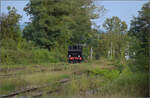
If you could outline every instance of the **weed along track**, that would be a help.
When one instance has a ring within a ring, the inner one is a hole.
[[[65,79],[55,82],[58,83],[60,87],[58,87],[55,89],[45,92],[44,93],[49,94],[56,92],[59,92],[57,91],[61,90],[61,85],[62,85],[70,81],[69,79]],[[31,96],[31,98],[35,98],[39,97],[43,95],[43,93],[44,92],[40,92],[36,94]]]
[[[43,89],[47,89],[52,87],[50,86],[57,84],[55,85],[63,84],[68,82],[70,77],[79,76],[86,73],[87,75],[88,70],[87,70],[89,66],[87,64],[86,66],[83,64],[77,65],[79,64],[69,64],[68,66],[64,66],[54,67],[48,69],[47,65],[46,67],[40,66],[43,68],[37,67],[34,68],[36,69],[30,70],[32,69],[28,70],[29,68],[22,70],[20,67],[19,72],[13,73],[15,72],[11,73],[13,74],[9,73],[1,75],[0,79],[0,84],[3,84],[1,85],[0,86],[0,96],[1,94],[0,98],[8,98],[16,96],[31,96],[35,97],[38,96],[42,96],[43,94]],[[55,87],[55,89],[51,89],[46,92],[46,94],[51,94],[51,93],[59,91],[61,89],[58,85],[58,87]],[[5,92],[5,90],[6,89],[10,92]],[[10,88],[7,87],[10,86]],[[17,70],[18,72],[18,69]],[[14,92],[15,91],[17,92]]]
[[[18,96],[24,97],[28,97],[28,96],[32,98],[36,98],[41,96],[46,93],[46,94],[50,94],[58,91],[61,89],[61,85],[62,85],[70,81],[70,79],[68,78],[64,78],[62,79],[61,79],[55,82],[54,83],[54,80],[52,84],[47,83],[49,84],[46,84],[39,86],[29,88],[21,90],[8,94],[0,96],[0,98],[10,98]],[[80,75],[86,72],[73,71],[70,75],[69,77],[72,76],[76,75]],[[45,90],[43,93],[43,89],[48,88],[46,89],[50,88],[52,88],[50,87],[54,85],[58,85],[58,86],[52,89],[45,92]]]
[[[32,88],[20,91],[15,92],[7,95],[0,96],[0,98],[9,98],[20,94],[32,91],[36,90],[42,87],[35,87],[37,88]]]
[[[92,63],[90,63],[72,64],[55,66],[51,67],[52,66],[29,66],[29,68],[23,70],[21,69],[16,71],[16,73],[12,72],[13,73],[10,72],[5,74],[4,72],[0,72],[0,75],[7,75],[0,78],[0,98],[50,98],[48,97],[57,98],[95,98],[108,97],[109,95],[113,98],[119,98],[118,96],[122,97],[123,96],[135,96],[146,95],[148,90],[142,91],[141,92],[139,88],[138,90],[139,84],[144,84],[142,80],[138,82],[138,79],[134,78],[137,75],[133,76],[135,75],[131,73],[126,73],[126,72],[121,74],[119,70],[110,62],[107,62],[112,65],[109,65],[103,61],[96,61]],[[145,74],[140,74],[140,78],[144,80],[146,80]],[[130,79],[132,78],[136,80],[134,80]],[[98,94],[98,97],[94,97],[97,96]],[[130,83],[130,85],[127,84]],[[137,81],[138,83],[136,84]],[[134,91],[137,90],[139,91]]]
[[[55,71],[62,71],[64,69],[57,68],[53,68],[55,69],[47,70],[34,71],[26,73],[27,74],[31,74],[40,72],[44,72]],[[21,74],[15,73],[13,74],[6,74],[0,75],[0,78],[3,78],[14,77],[18,75],[22,75]],[[23,75],[24,75],[24,74],[23,73]]]
[[[36,89],[46,88],[44,87],[48,87],[51,85],[43,85],[45,86],[41,86],[27,89],[19,91],[6,95],[0,96],[0,98],[8,98],[22,94],[32,92],[38,90]],[[56,82],[56,83],[61,84],[65,83],[69,81],[69,79],[63,79],[61,80]],[[37,97],[42,95],[42,93],[37,94],[30,97],[34,98],[32,97]],[[53,90],[55,91],[50,91],[47,93],[51,93],[56,91],[58,90]]]
[[[27,71],[23,72],[21,71],[27,70],[29,69],[21,68],[23,69],[20,68],[18,72],[18,68],[16,68],[17,70],[16,71],[14,70],[16,69],[12,70],[16,72],[14,72],[8,71],[7,68],[0,71],[1,73],[0,74],[0,78],[4,78],[15,77],[18,75],[26,75],[24,74],[28,75],[26,74],[32,74],[42,72],[53,72],[62,71],[68,69],[68,67],[66,67],[62,66],[64,67],[59,67],[47,68],[49,67],[42,68],[38,67],[40,68],[36,68],[32,70],[29,70],[29,73],[28,71],[26,72]],[[7,71],[6,73],[6,69]]]

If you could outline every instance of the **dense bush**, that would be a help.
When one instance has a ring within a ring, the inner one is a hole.
[[[107,84],[108,88],[107,89],[111,92],[109,93],[121,92],[119,93],[126,94],[127,96],[131,95],[129,96],[138,96],[147,97],[148,95],[149,90],[148,85],[148,74],[146,73],[135,73],[125,72],[127,73],[122,73],[118,78],[114,80],[108,85]]]
[[[102,69],[97,68],[90,70],[92,73],[93,74],[104,76],[105,78],[109,80],[113,80],[119,77],[120,73],[120,71],[113,69],[114,70]]]
[[[101,82],[98,87],[99,89],[100,94],[108,95],[112,96],[110,95],[117,95],[121,94],[121,96],[138,96],[147,97],[148,95],[149,90],[148,85],[148,73],[143,73],[139,72],[134,73],[130,71],[130,69],[126,67],[120,74],[120,71],[119,71],[115,69],[111,70],[105,69],[94,68],[96,69],[90,69],[90,71],[92,74],[94,76],[100,79],[102,79],[105,81],[101,81]]]
[[[49,51],[46,49],[33,48],[29,50],[30,49],[11,49],[1,48],[1,64],[35,64],[39,63],[37,64],[42,63],[52,63],[61,62],[66,60],[67,59],[63,57],[62,59],[63,54],[62,54],[58,51]]]

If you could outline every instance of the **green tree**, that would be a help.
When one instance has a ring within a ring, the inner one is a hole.
[[[21,32],[20,28],[19,21],[21,17],[19,14],[17,14],[16,10],[13,6],[12,8],[8,6],[8,15],[2,14],[2,16],[0,16],[0,22],[1,20],[0,28],[1,26],[0,37],[1,47],[10,48],[16,48],[21,39]]]
[[[112,18],[108,18],[106,19],[104,25],[103,23],[103,27],[108,31],[106,32],[115,33],[120,33],[118,34],[122,33],[126,33],[127,29],[127,23],[126,25],[125,21],[121,21],[117,16],[113,16]]]
[[[150,36],[150,13],[149,15],[150,11],[150,2],[149,2],[145,4],[144,4],[142,8],[139,12],[139,13],[138,17],[134,17],[132,21],[131,22],[131,27],[129,32],[128,35],[132,37],[136,37],[136,39],[140,41],[138,41],[139,43],[138,45],[134,45],[133,49],[132,50],[136,53],[133,57],[135,60],[134,65],[137,65],[133,67],[135,68],[136,66],[136,72],[137,70],[140,71],[148,71],[149,57],[149,52]],[[135,48],[136,46],[136,50]]]
[[[32,22],[24,29],[23,36],[28,40],[33,40],[38,46],[46,48],[51,49],[57,46],[64,46],[67,44],[71,44],[84,43],[88,40],[87,39],[91,34],[91,30],[92,30],[91,26],[92,24],[90,20],[90,19],[98,17],[97,16],[97,14],[92,11],[96,9],[96,8],[92,2],[94,1],[92,0],[31,0],[30,2],[24,10],[33,17],[31,17]],[[100,9],[103,10],[103,8]]]
[[[16,9],[13,7],[14,8],[8,7],[8,15],[1,14],[3,15],[1,16],[0,17],[0,22],[1,20],[0,28],[1,26],[0,36],[0,40],[6,40],[11,39],[17,41],[19,41],[21,36],[21,32],[19,24],[19,21],[21,17],[20,15],[16,13]]]
[[[108,54],[111,58],[114,57],[120,57],[123,53],[121,52],[125,52],[124,47],[126,46],[125,43],[127,28],[127,24],[123,21],[122,21],[116,16],[114,16],[111,18],[106,19],[103,25],[103,26],[106,30],[107,34],[103,34],[102,37],[102,39],[100,43],[102,44],[102,42],[105,46],[104,47],[106,55],[108,52]]]

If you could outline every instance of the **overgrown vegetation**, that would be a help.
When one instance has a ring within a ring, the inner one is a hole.
[[[130,30],[127,30],[127,24],[116,16],[107,19],[103,25],[106,31],[102,32],[97,29],[92,28],[93,24],[90,20],[98,18],[98,13],[102,14],[105,10],[103,6],[97,7],[93,4],[94,0],[31,0],[24,9],[31,16],[31,22],[26,25],[23,31],[20,30],[19,21],[21,17],[17,12],[15,8],[8,7],[8,15],[4,14],[0,16],[1,25],[0,38],[0,64],[4,66],[0,66],[0,74],[7,74],[12,71],[13,73],[17,74],[16,78],[8,78],[0,80],[0,93],[2,94],[9,93],[13,91],[18,90],[23,87],[31,86],[35,85],[48,83],[53,81],[54,82],[58,79],[66,78],[70,78],[72,81],[66,87],[62,88],[63,90],[59,92],[62,97],[71,96],[84,96],[88,95],[101,96],[137,96],[148,97],[148,84],[149,54],[150,34],[149,30],[150,26],[149,16],[150,10],[150,2],[144,4],[142,8],[139,12],[139,17],[134,17],[131,22],[131,26]],[[73,66],[67,64],[67,50],[68,46],[74,44],[84,44],[86,45],[83,50],[83,54],[85,63]],[[81,72],[86,72],[86,74],[80,76],[78,81],[77,76],[70,76],[70,72],[77,70]],[[60,66],[63,67],[64,72],[51,72],[52,67],[53,68]],[[90,53],[91,48],[93,51],[93,59],[90,59],[91,54]],[[34,69],[33,65],[38,65],[40,66],[39,70],[38,67]],[[18,71],[20,66],[25,71]],[[40,73],[34,73],[34,70],[38,71]],[[42,66],[46,67],[43,69],[40,67]],[[26,74],[28,73],[32,73],[32,70],[34,74]],[[54,94],[52,96],[58,96]]]
[[[104,64],[100,64],[104,60],[100,60],[92,63],[91,64],[87,63],[70,65],[63,64],[59,64],[51,65],[53,64],[42,66],[44,65],[37,65],[39,66],[32,65],[24,67],[22,66],[21,68],[18,64],[15,68],[13,66],[8,69],[4,65],[3,70],[3,72],[1,71],[0,75],[4,74],[16,74],[13,76],[5,78],[1,77],[0,78],[0,94],[5,94],[23,89],[25,89],[33,87],[37,87],[40,85],[49,85],[49,87],[44,89],[41,88],[42,92],[46,92],[50,90],[54,90],[58,88],[62,89],[55,93],[55,92],[50,95],[47,94],[43,96],[52,96],[56,98],[61,98],[65,97],[66,98],[70,98],[73,96],[85,96],[89,97],[89,96],[93,97],[108,96],[117,97],[121,96],[144,97],[148,96],[148,74],[146,73],[134,73],[129,70],[130,69],[123,70],[123,72],[118,71],[115,67],[112,68],[110,67],[115,65],[106,65],[114,62],[106,61],[106,59]],[[61,86],[55,82],[63,79],[69,79],[70,81],[66,84],[63,86]],[[56,70],[60,68],[61,70],[56,71],[52,70],[54,69]],[[104,67],[105,66],[107,66],[103,69],[99,67]],[[73,72],[77,72],[76,74],[72,74]],[[7,72],[5,71],[4,70],[9,70]],[[22,96],[24,95],[19,95]]]

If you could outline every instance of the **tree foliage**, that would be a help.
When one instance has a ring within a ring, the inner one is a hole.
[[[0,17],[0,23],[1,21],[0,28],[1,26],[0,35],[0,46],[3,47],[11,49],[16,49],[17,46],[20,42],[22,38],[21,37],[21,32],[19,22],[20,18],[21,20],[21,15],[17,14],[17,10],[13,7],[12,8],[8,6],[8,15],[4,14],[3,13]]]
[[[150,13],[149,15],[150,11],[150,2],[149,2],[145,4],[144,4],[142,8],[139,12],[139,16],[138,17],[134,17],[132,21],[131,22],[131,26],[130,30],[128,34],[130,36],[138,38],[136,39],[140,41],[139,42],[138,48],[137,45],[133,47],[136,47],[136,49],[133,51],[137,53],[136,54],[134,57],[135,61],[134,64],[135,62],[137,66],[134,67],[134,68],[136,67],[137,70],[142,71],[148,71],[149,57],[149,46],[150,42],[149,44],[150,40]]]
[[[103,46],[103,51],[105,51],[105,55],[107,55],[111,57],[112,59],[112,57],[116,57],[120,58],[120,57],[122,54],[122,52],[125,52],[125,48],[127,47],[127,41],[126,43],[127,35],[126,37],[127,28],[127,24],[123,21],[122,21],[116,16],[114,16],[111,18],[106,19],[103,25],[103,26],[106,30],[106,34],[102,34],[101,37],[102,40],[100,41],[101,45],[102,48]]]
[[[0,16],[0,22],[1,20],[0,28],[1,26],[0,36],[0,40],[13,39],[11,40],[19,41],[20,37],[21,37],[21,33],[19,25],[19,21],[21,17],[20,15],[16,13],[16,9],[13,7],[14,8],[8,7],[8,15],[2,14],[2,16]]]
[[[117,33],[125,33],[127,30],[127,26],[125,22],[126,21],[122,21],[116,16],[111,17],[113,18],[108,18],[106,19],[104,25],[103,23],[103,27],[108,31],[106,32]]]
[[[91,23],[90,19],[95,18],[98,16],[92,11],[96,9],[96,8],[93,3],[93,0],[31,0],[30,3],[28,3],[26,8],[24,10],[33,17],[31,17],[32,22],[28,24],[28,25],[24,30],[23,35],[27,40],[31,40],[41,47],[47,48],[49,49],[53,48],[57,46],[65,45],[66,43],[73,44],[81,43],[85,43],[88,37],[91,36],[91,32],[92,28],[91,27],[92,23]],[[103,8],[100,9],[103,10]]]

